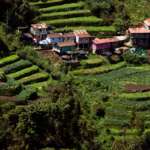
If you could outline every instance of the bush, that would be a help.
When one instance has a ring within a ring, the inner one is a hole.
[[[22,88],[20,84],[15,81],[16,80],[10,79],[8,77],[7,83],[1,84],[0,87],[0,95],[7,96],[11,96],[15,95],[20,92]]]
[[[49,77],[50,76],[46,73],[36,73],[30,76],[25,77],[19,80],[18,81],[23,84],[31,84],[32,83],[44,81],[48,79]]]
[[[79,11],[74,10],[76,11],[72,11],[58,12],[52,13],[48,14],[50,13],[46,14],[48,13],[42,15],[40,18],[40,20],[45,20],[43,21],[50,19],[60,19],[65,18],[63,19],[68,18],[76,17],[85,16],[90,16],[91,14],[89,10],[77,10]]]
[[[28,47],[26,47],[22,50],[18,50],[17,54],[18,52],[18,54],[21,58],[30,60],[30,61],[46,71],[50,73],[51,71],[51,62],[49,60],[45,59],[44,59],[35,51],[34,51],[32,47],[26,46]]]
[[[51,7],[46,8],[48,7],[40,9],[41,14],[42,13],[46,13],[57,12],[66,11],[71,10],[69,11],[73,10],[77,10],[83,8],[84,4],[81,2],[77,3],[73,3],[69,4],[59,5]]]
[[[9,74],[8,76],[15,79],[19,79],[24,77],[30,75],[39,71],[39,68],[36,66],[34,65],[28,68],[26,68],[17,72]]]
[[[134,53],[129,52],[131,51],[126,51],[128,52],[124,53],[123,57],[126,62],[130,64],[137,64],[135,65],[139,64],[148,63],[148,59],[146,55],[141,55]]]
[[[90,17],[78,17],[66,19],[57,19],[50,21],[46,21],[47,24],[50,24],[57,27],[67,26],[70,25],[72,26],[81,25],[79,26],[84,25],[91,25],[96,26],[101,25],[105,25],[105,24],[101,18],[99,18],[92,16],[88,16]]]
[[[33,88],[29,87],[31,88],[27,88],[23,90],[18,94],[20,95],[17,95],[17,101],[21,101],[32,100],[36,99],[38,96],[37,95],[37,91]]]
[[[26,60],[20,60],[16,62],[6,66],[2,68],[6,74],[15,72],[24,68],[31,66],[32,64],[30,61]]]
[[[11,55],[7,57],[0,59],[0,67],[1,67],[14,62],[18,60],[19,60],[19,56],[15,54],[13,55]]]

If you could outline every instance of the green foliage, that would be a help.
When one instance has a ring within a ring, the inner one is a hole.
[[[2,68],[6,74],[15,72],[21,69],[31,66],[32,64],[30,61],[26,60],[20,60],[18,61],[13,63],[5,66],[3,67]]]
[[[17,106],[13,109],[9,109],[6,115],[1,118],[3,121],[0,125],[0,142],[1,148],[24,149],[39,149],[44,148],[50,146],[56,148],[81,149],[85,146],[85,149],[92,149],[90,150],[100,149],[100,145],[94,140],[97,133],[91,121],[87,119],[87,118],[81,108],[81,103],[79,99],[79,96],[71,80],[65,80],[60,84],[65,88],[54,87],[61,93],[57,93],[59,97],[55,98],[55,102],[51,96],[47,97],[47,100],[42,99],[34,103],[30,104],[26,106]],[[6,138],[10,142],[5,142]],[[7,127],[10,129],[6,131]],[[26,95],[24,92],[22,95]]]
[[[53,19],[58,19],[65,18],[63,19],[67,18],[71,18],[75,17],[86,16],[87,17],[91,15],[90,11],[88,10],[77,10],[79,11],[74,10],[76,11],[59,12],[49,13],[51,14],[48,13],[41,15],[40,20],[46,20],[50,19],[48,20]]]
[[[74,3],[61,5],[57,5],[52,7],[48,7],[40,9],[41,14],[42,13],[46,13],[57,12],[66,11],[71,10],[69,11],[73,10],[77,10],[83,8],[84,3],[80,2],[78,3]]]
[[[22,78],[19,80],[18,79],[19,83],[25,84],[29,84],[33,83],[47,80],[49,77],[50,76],[46,73],[44,72],[42,73],[36,73],[32,75]]]
[[[35,51],[34,51],[32,47],[28,46],[24,47],[22,50],[18,50],[17,52],[20,57],[24,59],[28,59],[29,60],[40,67],[41,68],[42,68],[46,71],[51,72],[51,62],[48,60],[44,59]]]
[[[13,55],[11,55],[7,57],[5,57],[1,59],[0,60],[0,67],[7,65],[16,61],[19,60],[19,56],[15,54]]]
[[[88,16],[90,17],[79,17],[75,18],[61,19],[49,21],[44,21],[47,23],[53,25],[57,27],[60,27],[70,25],[74,26],[79,25],[95,25],[95,26],[99,25],[103,25],[105,24],[102,19],[92,16]]]
[[[129,51],[125,53],[124,53],[123,57],[126,62],[130,64],[135,64],[136,65],[141,64],[148,63],[148,57],[145,55],[140,55],[136,53],[132,53]]]
[[[30,87],[31,88],[26,88],[19,93],[19,95],[17,95],[17,101],[20,102],[21,101],[22,102],[23,101],[32,100],[37,98],[37,91],[34,89]]]
[[[127,64],[124,62],[120,62],[120,63],[112,65],[108,65],[104,66],[106,65],[98,67],[97,67],[90,69],[79,69],[71,72],[75,75],[91,75],[104,73],[114,70],[119,69],[125,66]]]
[[[12,79],[9,79],[8,77],[7,83],[0,84],[0,95],[5,96],[11,96],[16,94],[20,92],[22,88],[21,85]]]
[[[12,73],[8,74],[9,77],[13,78],[18,80],[19,79],[24,77],[28,75],[30,75],[39,71],[39,68],[35,65],[32,66],[19,71]]]

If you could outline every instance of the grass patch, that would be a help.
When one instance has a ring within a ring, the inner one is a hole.
[[[19,80],[18,79],[19,83],[26,84],[31,84],[37,82],[41,82],[46,80],[50,77],[49,76],[47,73],[43,72],[44,73],[36,73],[30,76],[25,77]]]
[[[24,77],[30,75],[39,71],[39,67],[38,67],[35,65],[32,66],[28,68],[26,68],[17,72],[9,74],[7,75],[10,77],[15,79],[19,79]]]
[[[80,2],[78,3],[74,3],[61,5],[49,7],[48,8],[44,8],[40,9],[40,12],[43,13],[47,13],[56,12],[65,11],[78,10],[83,8],[84,4],[85,3]]]
[[[0,67],[1,67],[14,62],[20,59],[18,55],[14,54],[15,55],[11,55],[7,57],[0,59]]]
[[[45,23],[58,27],[68,26],[68,24],[73,26],[80,25],[94,25],[92,26],[96,25],[94,26],[102,25],[104,24],[103,19],[95,17],[96,16],[90,16],[88,17],[79,17],[64,19],[57,19],[49,21],[45,21]]]
[[[15,72],[30,66],[33,64],[29,61],[27,60],[20,60],[16,62],[6,66],[2,68],[6,74]]]
[[[112,65],[106,65],[98,67],[97,67],[90,69],[79,69],[71,72],[75,75],[91,75],[104,73],[114,70],[124,67],[126,64],[125,62],[120,62],[120,63]]]
[[[49,13],[43,14],[40,16],[40,20],[55,19],[70,18],[84,16],[90,16],[91,14],[92,13],[88,10],[80,10],[76,11],[77,10],[74,11],[60,12],[51,13],[47,14]]]

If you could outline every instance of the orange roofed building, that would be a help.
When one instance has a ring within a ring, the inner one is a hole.
[[[96,38],[93,40],[92,47],[93,53],[105,55],[109,55],[110,53],[110,56],[115,49],[116,48],[117,48],[122,45],[124,41],[125,41],[127,37],[125,36],[115,36],[117,37],[107,38],[101,38],[103,39]]]
[[[150,18],[149,18],[145,20],[144,21],[144,22],[142,26],[130,28],[128,29],[128,33],[130,36],[132,43],[133,46],[135,47],[150,48]]]

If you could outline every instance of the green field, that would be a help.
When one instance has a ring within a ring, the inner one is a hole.
[[[37,88],[39,88],[46,85],[47,82],[47,85],[50,80],[50,77],[48,73],[45,72],[37,66],[32,64],[29,60],[24,60],[20,58],[19,57],[19,56],[15,54],[14,54],[7,57],[1,59],[0,62],[1,70],[7,75],[5,76],[16,80],[17,82],[27,86],[32,86],[33,83],[34,87],[36,86],[34,85],[38,84]],[[44,82],[44,84],[39,84],[42,82]]]
[[[150,65],[143,65],[138,67],[130,66],[123,66],[119,68],[115,68],[115,69],[107,73],[103,73],[100,71],[95,74],[95,70],[102,68],[108,69],[106,64],[95,68],[90,68],[86,68],[74,70],[73,73],[78,74],[76,78],[78,87],[82,90],[83,94],[86,99],[87,103],[91,106],[96,102],[100,102],[105,108],[105,116],[101,119],[96,119],[96,123],[102,128],[109,131],[108,133],[105,133],[103,138],[111,136],[116,139],[120,139],[126,137],[127,139],[131,138],[133,139],[139,135],[141,131],[139,127],[134,126],[132,123],[133,118],[141,121],[144,127],[143,132],[145,132],[150,129],[150,114],[149,116],[150,108],[150,92],[138,93],[140,92],[134,93],[125,93],[124,88],[125,85],[130,83],[139,84],[145,84],[150,85]],[[122,62],[111,66],[112,67],[120,64],[124,62]],[[94,69],[94,74],[92,73]]]
[[[97,33],[103,33],[98,35],[104,36],[105,31],[107,35],[107,36],[111,36],[115,34],[116,33],[116,29],[112,26],[108,25],[103,19],[93,16],[91,12],[85,8],[84,3],[85,2],[78,2],[76,3],[68,2],[64,0],[50,0],[46,2],[32,2],[31,5],[39,10],[40,14],[39,19],[40,22],[45,22],[50,25],[52,25],[56,27],[55,32],[69,32],[74,30],[75,29],[85,29],[91,33],[95,35],[99,34]]]

